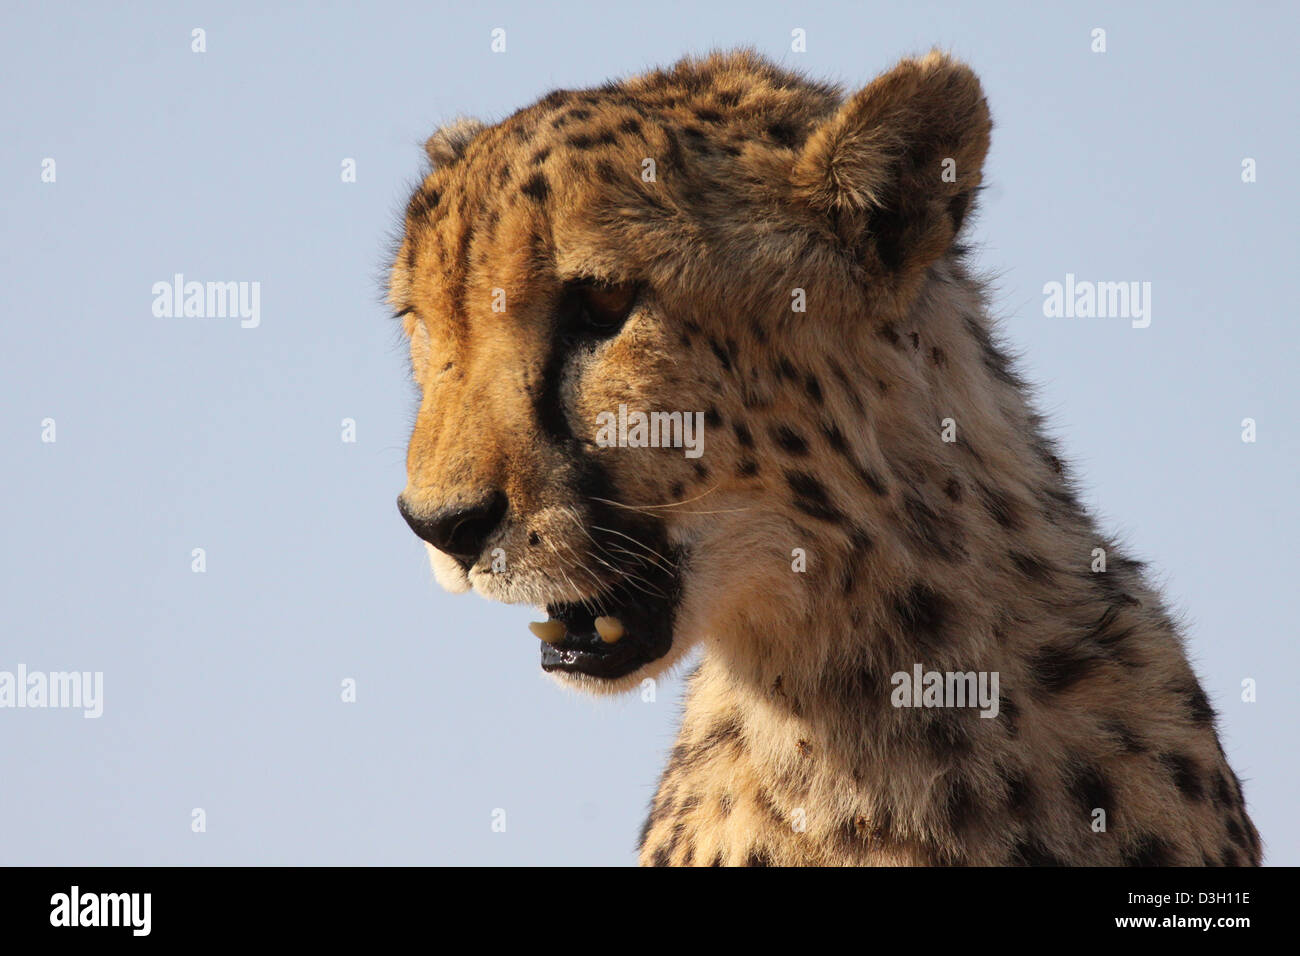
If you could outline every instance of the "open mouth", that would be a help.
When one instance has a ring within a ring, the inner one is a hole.
[[[675,611],[678,595],[678,576],[675,568],[672,574],[664,574],[653,592],[617,599],[547,605],[548,620],[530,625],[533,632],[541,641],[541,666],[546,672],[559,671],[612,680],[622,677],[665,655],[671,647]]]

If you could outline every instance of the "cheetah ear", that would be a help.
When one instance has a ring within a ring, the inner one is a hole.
[[[429,137],[424,146],[427,155],[434,169],[450,165],[460,158],[469,144],[486,126],[477,119],[462,117],[440,128]]]
[[[798,156],[791,177],[796,192],[810,207],[831,220],[833,227],[875,279],[889,283],[899,294],[914,286],[925,267],[948,251],[971,205],[989,143],[991,120],[979,81],[968,67],[937,51],[919,59],[906,59],[851,97],[810,135]]]

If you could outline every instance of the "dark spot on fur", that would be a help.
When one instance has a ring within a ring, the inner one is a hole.
[[[842,512],[831,502],[825,489],[819,480],[807,472],[797,471],[786,471],[783,476],[794,494],[793,505],[804,513],[827,522],[840,522],[843,517]]]
[[[410,220],[417,222],[427,219],[438,205],[441,198],[440,192],[434,189],[426,190],[421,189],[414,194],[407,207],[407,215]]]
[[[697,748],[697,753],[705,753],[720,747],[726,746],[739,750],[742,746],[743,726],[738,716],[734,714],[730,714],[714,723]]]
[[[613,163],[605,159],[601,159],[596,164],[596,172],[598,176],[603,182],[611,184],[618,182],[621,175]]]
[[[617,135],[611,131],[605,131],[597,134],[576,134],[569,137],[567,141],[570,146],[579,150],[585,150],[593,146],[606,145],[613,145],[617,143]]]
[[[965,554],[960,529],[950,522],[945,521],[927,504],[919,498],[909,495],[904,498],[903,505],[907,520],[906,529],[912,543],[925,553],[951,563],[960,560]]]
[[[538,172],[532,175],[524,184],[521,191],[526,195],[539,202],[543,202],[547,199],[550,189],[546,178],[542,173]]]
[[[1020,573],[1033,580],[1041,582],[1049,580],[1052,575],[1053,571],[1044,558],[1018,551],[1011,551],[1009,556],[1013,564]]]
[[[1062,867],[1068,864],[1055,855],[1036,839],[1028,838],[1017,842],[1012,851],[1012,865],[1032,867]]]
[[[1106,812],[1108,829],[1113,826],[1114,800],[1112,785],[1099,768],[1075,756],[1070,762],[1068,787],[1085,816],[1090,818],[1093,812],[1099,808]]]
[[[670,856],[677,847],[681,838],[685,833],[686,828],[684,823],[676,823],[672,828],[665,849],[666,853]]]
[[[827,422],[822,424],[822,432],[831,448],[846,458],[850,457],[847,441],[839,427],[834,422]]]
[[[1194,679],[1192,685],[1187,692],[1187,699],[1192,721],[1199,726],[1213,726],[1217,715],[1204,690]]]
[[[737,468],[737,474],[741,477],[753,477],[759,473],[759,465],[753,458],[746,458],[741,460]]]
[[[1146,744],[1131,728],[1121,721],[1117,720],[1110,720],[1105,725],[1105,731],[1119,742],[1125,752],[1131,754],[1138,754],[1146,751]]]
[[[847,442],[846,438],[838,425],[832,422],[823,422],[822,427],[822,432],[831,448],[843,457],[853,470],[858,479],[870,489],[875,495],[882,496],[887,495],[887,490],[879,477],[874,471],[858,462]]]
[[[1028,660],[1029,674],[1034,681],[1036,696],[1043,697],[1061,693],[1091,675],[1103,662],[1101,658],[1077,647],[1064,647],[1053,645],[1044,645]]]
[[[951,198],[948,205],[948,211],[953,223],[953,230],[954,236],[960,231],[969,207],[970,197],[970,192],[961,192]]]
[[[881,478],[871,469],[854,461],[854,469],[857,476],[876,496],[886,496],[889,492]]]
[[[1157,758],[1169,773],[1181,794],[1187,799],[1194,801],[1202,801],[1206,797],[1204,782],[1195,761],[1187,755],[1175,753],[1163,753]]]
[[[874,541],[868,532],[860,527],[855,527],[850,534],[850,558],[862,558],[874,548]]]
[[[767,133],[781,147],[792,149],[799,143],[799,135],[797,130],[791,123],[780,121],[767,125]]]
[[[926,583],[915,582],[903,593],[894,597],[893,608],[898,628],[904,636],[932,649],[940,647],[946,643],[946,630],[948,611],[946,600]]]
[[[989,514],[999,526],[1009,530],[1017,530],[1021,524],[1013,509],[1012,501],[1006,494],[981,485],[980,490],[984,505]]]
[[[1118,626],[1118,620],[1122,609],[1118,606],[1110,606],[1090,628],[1086,637],[1086,641],[1093,642],[1107,652],[1111,652],[1134,634],[1136,629],[1134,625]]]
[[[722,424],[722,417],[714,406],[710,406],[705,413],[704,420],[707,425],[711,427],[717,427]]]
[[[831,357],[828,361],[831,371],[854,407],[860,413],[866,410],[859,392],[860,385],[851,380],[840,363]]]
[[[750,851],[746,859],[745,866],[750,867],[769,867],[771,864],[771,859],[767,852],[760,848],[755,848]]]
[[[751,433],[748,427],[744,424],[738,421],[733,421],[732,426],[733,430],[739,443],[743,448],[752,449],[754,446],[754,441]]]
[[[946,355],[942,349],[938,347],[932,347],[931,352],[931,360],[938,368],[947,368],[947,360]]]
[[[960,484],[956,478],[950,478],[945,484],[943,489],[946,496],[952,501],[957,502],[961,500],[962,496],[962,489]]]
[[[1034,791],[1031,783],[1024,771],[1016,770],[1006,774],[1005,781],[1007,793],[1007,807],[1009,812],[1017,816],[1022,816],[1032,809],[1034,801]]]
[[[806,440],[789,426],[783,425],[771,430],[771,434],[774,441],[781,449],[792,455],[801,457],[808,455],[808,446]]]
[[[804,383],[806,392],[816,405],[821,406],[824,400],[823,393],[818,379],[813,374],[809,373],[805,375]]]
[[[1217,772],[1215,776],[1214,787],[1214,803],[1221,808],[1226,808],[1234,805],[1233,794],[1225,777],[1222,772]]]
[[[635,118],[626,118],[620,122],[619,129],[621,132],[633,135],[639,135],[641,132],[641,123]]]
[[[732,358],[718,341],[710,337],[709,344],[711,349],[725,371],[731,371],[732,367]]]

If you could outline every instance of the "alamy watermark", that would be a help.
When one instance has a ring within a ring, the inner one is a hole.
[[[1129,318],[1133,328],[1147,328],[1151,322],[1151,281],[1092,282],[1076,280],[1074,273],[1067,273],[1064,283],[1053,281],[1045,283],[1042,290],[1044,296],[1043,315],[1050,318]]]
[[[15,671],[0,671],[0,709],[49,708],[82,709],[84,719],[98,719],[103,713],[103,672],[54,672],[30,671],[20,662]]]
[[[153,316],[160,318],[239,318],[242,328],[257,328],[260,324],[260,281],[186,281],[183,274],[177,272],[171,282],[161,281],[155,282],[151,290],[154,297],[152,308]]]
[[[617,412],[601,412],[595,417],[598,429],[595,441],[599,447],[664,448],[683,448],[685,458],[698,458],[702,455],[705,412],[654,412],[628,411],[627,404],[620,404]]]
[[[894,707],[956,708],[979,707],[981,718],[995,718],[999,712],[999,671],[942,672],[938,671],[925,671],[922,664],[916,663],[911,673],[904,671],[894,673],[890,679],[895,688],[891,693],[891,702]]]
[[[131,929],[134,936],[148,936],[151,931],[151,892],[100,893],[83,892],[78,885],[72,885],[68,893],[56,893],[50,897],[51,910],[49,920],[52,927],[118,927]]]

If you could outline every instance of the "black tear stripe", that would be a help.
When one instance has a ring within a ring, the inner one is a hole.
[[[566,363],[573,349],[581,347],[561,321],[555,321],[548,353],[543,365],[540,382],[534,393],[534,416],[543,435],[566,454],[574,469],[573,488],[582,502],[589,533],[598,544],[645,554],[636,567],[638,574],[664,591],[669,614],[674,614],[680,597],[681,575],[676,573],[684,562],[684,553],[669,544],[663,519],[633,512],[605,503],[619,500],[614,481],[601,462],[596,459],[574,433],[563,404],[561,393]],[[615,560],[606,556],[615,567],[626,566],[631,559]],[[634,601],[640,592],[632,591],[621,596]],[[667,560],[662,563],[651,555],[651,551]],[[628,538],[633,539],[642,546],[639,550]],[[611,530],[597,532],[595,526]]]

